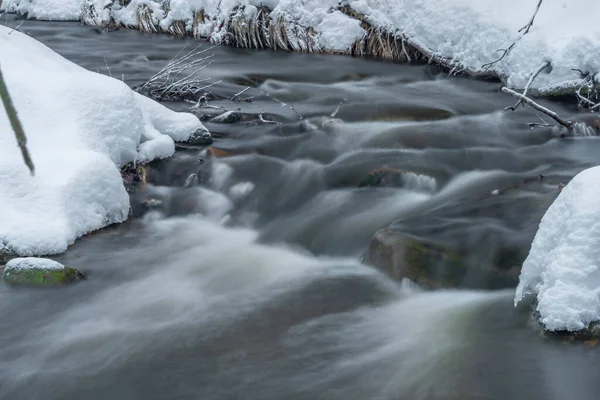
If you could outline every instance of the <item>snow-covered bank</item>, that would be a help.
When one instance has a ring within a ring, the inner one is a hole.
[[[214,42],[244,47],[273,48],[298,51],[343,53],[401,60],[417,57],[427,58],[455,71],[464,71],[477,76],[493,76],[501,78],[510,88],[523,89],[533,72],[548,60],[552,65],[551,73],[547,70],[535,79],[532,89],[542,94],[557,94],[572,92],[583,83],[577,70],[600,77],[600,27],[597,23],[598,7],[595,0],[544,0],[530,31],[519,40],[519,31],[533,16],[538,0],[346,0],[68,0],[4,0],[2,8],[26,14],[31,18],[52,19],[81,19],[86,23],[94,25],[120,25],[147,31],[160,31],[206,37]],[[497,61],[501,54],[497,49],[506,49],[517,40],[515,45],[507,56],[487,69],[484,65]]]
[[[550,331],[577,331],[588,328],[591,323],[600,321],[600,166],[581,171],[564,189],[544,215],[528,256],[523,266],[515,298],[515,305],[526,296],[532,294],[536,296],[536,309],[543,327]]]
[[[170,156],[174,151],[174,139],[180,141],[189,138],[192,133],[205,129],[196,117],[190,114],[174,112],[134,92],[121,81],[88,71],[65,59],[42,44],[23,34],[0,25],[0,66],[27,136],[29,149],[36,169],[32,178],[23,161],[5,111],[0,105],[0,251],[10,251],[22,255],[38,255],[59,253],[81,235],[109,224],[124,221],[129,214],[129,199],[122,182],[118,167],[129,162],[142,162]]]

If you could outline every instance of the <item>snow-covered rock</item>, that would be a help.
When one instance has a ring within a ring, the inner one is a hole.
[[[580,172],[562,191],[543,217],[527,258],[523,265],[519,283],[515,296],[515,305],[528,295],[536,295],[535,308],[543,328],[549,331],[577,331],[589,328],[590,324],[600,321],[600,166]]]
[[[174,140],[183,141],[196,131],[207,131],[195,116],[185,113],[176,113],[159,104],[132,91],[121,81],[88,71],[65,59],[37,41],[19,32],[0,26],[0,66],[27,136],[29,149],[35,166],[35,176],[31,176],[22,158],[5,110],[0,105],[0,252],[13,252],[23,256],[61,253],[77,238],[88,232],[110,224],[125,221],[129,212],[129,199],[122,182],[118,167],[129,162],[144,161],[171,156],[174,151]]]
[[[34,286],[46,287],[74,282],[85,278],[80,272],[70,267],[66,267],[60,263],[46,258],[38,258],[28,257],[26,258],[15,258],[8,262],[2,272],[2,277],[4,282],[9,285]]]
[[[25,13],[31,18],[52,19],[75,19],[79,11],[86,23],[97,24],[107,23],[111,18],[123,25],[153,31],[187,32],[196,36],[210,37],[213,42],[249,47],[263,46],[305,51],[349,53],[356,44],[367,40],[366,46],[378,47],[391,35],[422,52],[427,56],[457,71],[466,70],[475,74],[490,73],[501,78],[512,88],[523,89],[536,69],[549,60],[551,67],[535,79],[531,89],[547,94],[571,91],[583,82],[577,70],[600,77],[600,26],[597,22],[600,8],[596,0],[544,0],[529,32],[520,39],[519,29],[528,23],[535,11],[538,0],[266,0],[132,0],[124,7],[114,0],[4,0],[3,9]],[[505,49],[517,41],[508,56],[488,68],[483,66],[498,59],[502,53],[497,49]],[[366,54],[376,55],[382,49],[366,48]],[[278,27],[271,29],[262,22],[264,18]],[[371,25],[368,33],[360,23],[364,21]],[[368,35],[381,35],[382,40],[374,40]],[[398,58],[406,52],[397,46]],[[182,28],[170,29],[177,22]],[[267,16],[262,11],[265,7],[269,10]]]

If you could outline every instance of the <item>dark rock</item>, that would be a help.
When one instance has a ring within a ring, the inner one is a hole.
[[[422,239],[391,229],[383,229],[375,233],[363,261],[383,271],[395,280],[401,280],[407,278],[425,288],[431,289],[465,287],[481,289],[497,289],[515,287],[518,282],[520,267],[527,254],[527,250],[513,247],[500,247],[489,254],[485,251],[484,258],[477,248],[471,253],[468,247]]]
[[[189,139],[188,138],[187,143],[194,145],[208,145],[213,143],[213,139],[212,136],[208,130],[204,129],[199,129],[191,135]]]
[[[403,186],[403,176],[405,172],[403,170],[385,167],[377,168],[369,172],[366,177],[359,181],[358,187],[377,186],[386,186],[399,187]]]
[[[440,245],[417,240],[407,235],[398,234],[387,229],[379,230],[374,236],[365,257],[365,262],[380,269],[396,280],[407,278],[425,288],[455,287],[459,285],[461,277],[465,274],[464,255],[454,249]]]

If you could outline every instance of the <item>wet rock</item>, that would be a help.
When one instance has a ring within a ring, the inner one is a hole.
[[[12,259],[17,257],[18,256],[14,253],[10,251],[5,249],[6,250],[0,250],[0,265],[3,265],[10,261]]]
[[[213,139],[212,136],[208,130],[204,129],[200,129],[193,133],[187,141],[188,144],[197,145],[208,145],[213,143]]]
[[[47,258],[40,258],[29,257],[25,258],[15,258],[7,263],[2,273],[2,277],[5,284],[13,286],[25,286],[48,287],[70,283],[85,279],[84,275],[75,269],[63,265]]]
[[[432,289],[464,287],[482,289],[497,289],[515,287],[518,282],[520,267],[527,254],[527,249],[503,247],[484,257],[478,254],[478,249],[471,254],[469,249],[456,245],[444,244],[411,236],[407,234],[389,229],[382,229],[375,234],[365,255],[364,262],[381,270],[397,281],[407,278],[424,288]]]
[[[181,152],[183,153],[177,153],[172,157],[167,159],[154,161],[149,164],[150,168],[148,173],[147,182],[154,185],[161,186],[185,186],[189,179],[192,174],[197,178],[196,184],[203,185],[208,184],[212,175],[212,155],[205,152],[199,153]]]
[[[436,180],[432,177],[398,169],[386,167],[381,167],[372,170],[362,179],[358,182],[358,187],[401,187],[429,192],[435,192],[437,185]]]
[[[386,228],[375,233],[365,257],[365,262],[380,269],[396,280],[407,278],[425,288],[455,287],[459,285],[461,277],[465,274],[464,256],[458,251],[449,247],[418,240],[407,235],[398,234]]]
[[[382,168],[377,168],[371,171],[362,179],[358,182],[358,187],[377,186],[386,186],[399,187],[403,186],[403,176],[405,172],[403,170],[385,167],[380,167]]]
[[[215,123],[219,123],[228,124],[240,122],[242,120],[242,116],[238,113],[233,111],[228,111],[211,119],[210,118],[210,122]]]

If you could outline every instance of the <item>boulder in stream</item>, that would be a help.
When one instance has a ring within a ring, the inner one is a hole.
[[[459,251],[445,246],[418,240],[407,235],[400,234],[388,229],[382,229],[374,234],[364,261],[380,269],[396,280],[407,278],[423,287],[428,288],[457,287],[464,273],[463,256]]]
[[[201,129],[196,130],[189,138],[186,142],[189,144],[194,145],[209,145],[213,143],[213,138],[209,131],[201,128]]]
[[[45,258],[25,257],[27,258],[14,258],[7,263],[2,273],[2,277],[5,284],[13,286],[25,286],[48,287],[70,283],[85,279],[84,275],[80,272],[55,261]]]
[[[526,254],[522,249],[507,247],[502,247],[483,258],[475,252],[471,253],[462,246],[420,238],[392,229],[387,228],[377,231],[372,239],[364,259],[365,263],[369,264],[381,270],[397,281],[407,278],[424,288],[430,289],[467,287],[473,289],[498,289],[516,286],[521,263]]]

